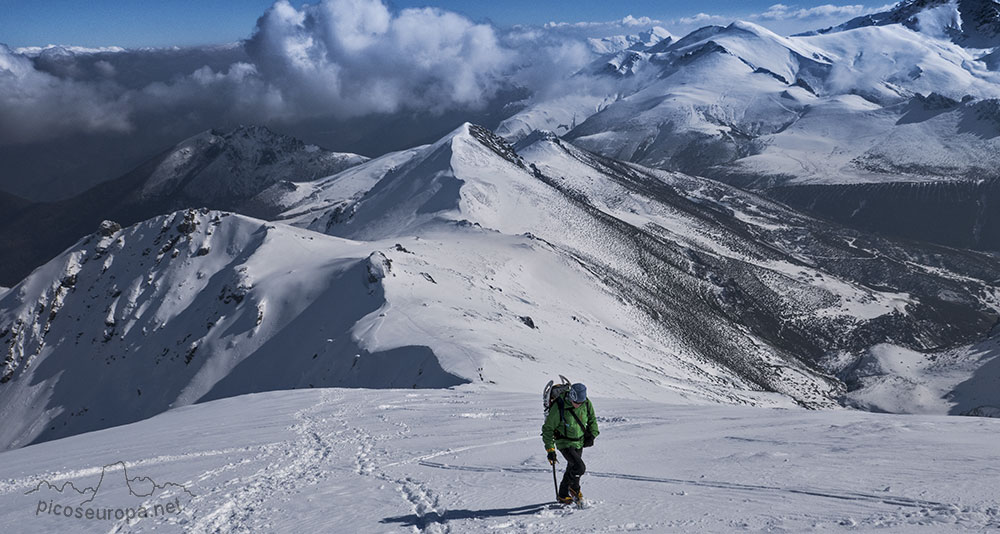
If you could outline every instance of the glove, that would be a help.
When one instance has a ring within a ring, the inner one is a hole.
[[[583,445],[585,448],[593,446],[594,444],[595,437],[591,434],[588,431],[585,435]]]
[[[555,450],[556,449],[548,449],[547,458],[550,464],[553,465],[557,463],[557,456]]]

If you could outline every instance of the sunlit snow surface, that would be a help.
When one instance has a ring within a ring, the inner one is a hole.
[[[994,265],[987,256],[956,252],[954,262],[925,251],[826,227],[751,194],[707,180],[597,158],[546,134],[537,134],[514,149],[481,127],[465,125],[436,143],[370,161],[290,193],[285,222],[272,222],[208,210],[179,211],[119,230],[112,225],[84,239],[0,297],[0,421],[0,448],[6,449],[134,422],[183,405],[255,392],[314,387],[446,387],[464,383],[487,384],[499,391],[536,391],[524,377],[554,375],[573,368],[581,381],[629,398],[680,404],[730,403],[763,406],[837,407],[845,387],[831,372],[869,384],[873,375],[900,376],[893,367],[860,375],[849,367],[876,343],[891,343],[922,351],[966,345],[984,338],[995,324],[1000,294],[988,281]],[[838,358],[821,368],[809,357],[829,354]],[[998,405],[993,392],[968,409]],[[946,413],[955,402],[936,402],[932,413]],[[967,376],[978,368],[970,364],[960,370]]]
[[[860,412],[681,406],[607,398],[616,392],[591,390],[602,432],[594,448],[584,451],[589,473],[583,477],[583,491],[591,506],[583,511],[553,505],[554,486],[539,435],[541,412],[536,396],[486,391],[475,385],[433,391],[330,389],[256,394],[173,410],[143,422],[0,453],[0,519],[8,532],[401,532],[619,532],[847,531],[912,532],[982,531],[1000,527],[997,437],[1000,421],[982,418],[880,415]],[[147,477],[160,485],[177,484],[148,499],[99,489],[93,503],[130,508],[160,500],[181,502],[181,512],[130,523],[75,519],[37,512],[40,501],[75,505],[81,498],[45,488],[25,496],[43,480],[56,486],[94,487],[105,470],[104,488],[113,488],[121,473],[115,462],[124,462],[130,477]]]
[[[1000,409],[993,407],[988,399],[997,389],[997,370],[1000,365],[1000,339],[992,339],[972,345],[926,354],[889,344],[880,344],[873,347],[857,362],[851,374],[852,390],[847,395],[848,402],[860,408],[895,413],[931,413],[970,414],[995,417],[1000,415]]]
[[[941,38],[959,14],[954,3],[923,11],[915,29],[898,24],[859,27],[826,33],[783,37],[752,23],[738,21],[726,26],[707,26],[678,39],[607,54],[596,61],[592,70],[605,78],[606,85],[577,81],[570,86],[586,97],[538,98],[501,124],[496,132],[514,142],[536,129],[549,129],[592,152],[657,168],[673,169],[757,186],[772,183],[856,183],[972,179],[989,176],[997,164],[997,72],[984,50],[965,48]]]

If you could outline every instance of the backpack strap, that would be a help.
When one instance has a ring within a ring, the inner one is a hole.
[[[587,427],[587,426],[583,424],[583,423],[579,417],[576,413],[574,408],[574,410],[570,410],[571,414],[578,423],[586,435]]]
[[[557,439],[562,439],[565,437],[562,431],[565,427],[564,406],[564,401],[561,395],[555,399],[556,404],[558,405],[560,417],[560,424],[558,428],[557,432],[555,432]]]
[[[565,420],[565,404],[563,398],[559,397],[556,401],[559,407],[560,415],[560,423],[563,423]],[[579,416],[575,412],[575,410],[571,409],[570,413],[580,426],[586,436],[588,426],[584,425]]]

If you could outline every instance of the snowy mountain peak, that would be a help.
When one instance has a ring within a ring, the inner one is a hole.
[[[691,32],[670,44],[669,49],[679,49],[687,47],[695,43],[707,40],[725,30],[726,27],[714,25],[709,25],[695,30]]]
[[[858,17],[838,26],[808,33],[802,35],[834,33],[863,27],[899,24],[931,37],[949,39],[960,45],[975,48],[991,48],[1000,45],[1000,4],[995,0],[907,0],[897,4],[890,10]]]
[[[735,31],[747,32],[759,37],[775,38],[782,39],[779,35],[764,27],[747,21],[737,20],[726,26],[725,30],[730,32]]]
[[[302,150],[308,152],[315,152],[324,150],[317,146],[305,143],[297,138],[276,132],[264,125],[250,124],[244,124],[227,130],[213,129],[203,132],[190,139],[204,137],[218,140],[227,144],[233,150],[246,152],[240,155],[250,155],[246,153],[264,148],[277,149],[284,151],[293,151]]]
[[[391,372],[384,357],[362,348],[352,333],[355,324],[385,305],[386,284],[399,270],[381,249],[389,246],[358,243],[233,214],[203,209],[174,212],[120,230],[110,222],[42,267],[0,298],[0,449],[130,422],[201,400],[264,390],[330,386],[398,387],[445,387],[465,381],[442,370],[427,349],[397,350]]]
[[[45,46],[19,47],[13,50],[15,53],[31,57],[65,57],[77,55],[108,54],[115,54],[127,52],[127,49],[118,46],[100,47],[88,47],[61,45],[50,44]]]
[[[637,34],[638,42],[637,42],[629,47],[633,49],[647,49],[664,41],[671,41],[675,38],[670,32],[663,28],[658,26],[655,26],[648,30]]]
[[[484,190],[498,188],[497,177],[510,175],[529,176],[526,165],[507,141],[482,126],[465,123],[433,144],[402,154],[388,155],[331,178],[328,188],[338,192],[338,198],[319,192],[304,199],[302,203],[288,211],[295,224],[351,239],[377,239],[410,234],[421,226],[439,221],[457,221],[470,219],[468,203],[497,202]],[[483,195],[470,192],[484,189]]]
[[[183,210],[122,229],[109,221],[0,297],[0,450],[146,418],[171,407],[258,391],[314,387],[446,387],[466,383],[518,390],[529,388],[524,378],[572,367],[576,378],[639,398],[833,407],[845,384],[834,377],[876,341],[925,351],[964,342],[996,325],[998,304],[982,276],[995,276],[995,261],[970,253],[947,256],[862,236],[807,219],[752,194],[705,179],[659,171],[591,154],[547,132],[535,132],[515,148],[486,128],[466,122],[435,143],[378,158],[301,188],[303,196],[284,224],[208,210]],[[221,147],[228,139],[270,135],[261,129],[203,137]]]
[[[364,157],[352,154],[330,152],[292,137],[276,133],[264,126],[245,125],[227,131],[209,130],[186,139],[160,157],[159,161],[142,186],[141,195],[145,198],[179,196],[195,199],[195,205],[231,205],[248,199],[281,181],[307,181],[332,174],[365,161]]]
[[[620,35],[602,38],[591,38],[587,40],[592,51],[600,55],[615,54],[627,50],[635,50],[642,51],[666,41],[671,41],[675,38],[670,32],[660,26],[654,26],[637,34]]]
[[[538,142],[547,141],[556,142],[560,137],[554,132],[547,130],[534,130],[516,143],[514,146],[514,150],[519,152]]]
[[[467,123],[467,130],[469,135],[485,147],[491,150],[498,156],[519,167],[524,168],[525,166],[523,159],[517,154],[512,145],[492,131],[482,126]]]
[[[247,125],[228,130],[207,130],[184,140],[116,179],[100,184],[74,197],[54,202],[20,203],[16,199],[0,198],[0,211],[11,215],[0,223],[0,232],[10,235],[31,235],[30,239],[10,239],[0,242],[0,257],[17,256],[17,260],[0,262],[0,284],[12,285],[24,278],[28,273],[78,240],[82,229],[95,227],[105,218],[113,219],[127,226],[157,215],[194,206],[203,206],[265,218],[272,217],[283,210],[281,201],[287,191],[298,187],[294,182],[303,182],[329,176],[364,162],[367,158],[354,154],[332,152],[260,126]],[[47,221],[45,225],[38,226],[39,219]]]
[[[657,312],[655,319],[671,336],[725,323],[717,314],[741,317],[752,331],[778,346],[789,333],[775,334],[770,317],[790,328],[779,316],[796,307],[795,317],[824,317],[799,324],[801,346],[775,357],[830,352],[830,342],[857,351],[869,334],[918,336],[910,316],[939,313],[917,308],[933,305],[912,273],[894,268],[891,280],[907,281],[889,291],[880,269],[861,248],[848,245],[858,238],[845,236],[828,241],[833,248],[814,258],[797,244],[817,240],[816,232],[835,231],[740,192],[706,180],[657,172],[588,154],[550,133],[535,131],[516,144],[516,152],[485,129],[466,124],[440,141],[408,155],[404,163],[396,163],[367,189],[341,204],[298,215],[291,223],[350,239],[403,239],[414,234],[430,240],[454,239],[460,228],[477,228],[477,240],[501,235],[526,236],[573,255],[614,288]],[[827,377],[805,371],[798,386],[783,391],[811,405],[823,404],[823,395],[836,395]],[[723,329],[703,333],[708,342],[692,350],[723,362],[737,351],[739,334]],[[736,281],[789,276],[793,290],[750,296]],[[692,312],[702,291],[719,295],[719,305]],[[966,302],[981,315],[972,331],[994,319],[974,297]],[[784,388],[756,371],[743,377],[766,388]],[[651,250],[676,258],[651,266],[644,262]],[[959,332],[939,323],[931,337],[953,338]],[[377,168],[377,159],[332,181],[348,179],[365,167]],[[868,275],[878,280],[879,291],[866,287]],[[727,361],[724,365],[756,370],[757,366]],[[663,284],[656,289],[631,291],[651,284]],[[828,328],[838,329],[838,335],[818,334]],[[687,319],[694,313],[703,324],[693,324]],[[836,264],[828,263],[819,257],[839,258]],[[782,302],[777,308],[767,308],[766,302]],[[723,199],[735,196],[742,200],[734,204]],[[813,386],[826,393],[812,397]],[[688,310],[675,316],[674,305]],[[779,254],[774,243],[785,242]],[[671,294],[669,305],[660,299]],[[744,354],[752,360],[760,355]]]
[[[487,128],[473,123],[466,122],[461,125],[428,147],[424,151],[425,155],[429,157],[443,150],[449,152],[449,157],[464,150],[477,150],[488,149],[494,156],[498,156],[519,167],[524,167],[524,162],[517,154],[510,143]]]
[[[651,46],[634,47],[600,58],[591,65],[590,70],[596,74],[607,74],[622,78],[636,75],[650,63],[655,63],[666,71],[671,71],[675,62],[688,63],[718,53],[733,55],[755,69],[763,67],[761,72],[775,74],[787,83],[793,73],[789,66],[789,51],[805,57],[821,57],[815,50],[792,41],[756,24],[743,21],[736,21],[725,27],[717,26],[703,27],[676,41],[672,38],[666,38]],[[721,67],[713,67],[714,70],[725,70]],[[666,77],[666,72],[660,72],[661,77]]]

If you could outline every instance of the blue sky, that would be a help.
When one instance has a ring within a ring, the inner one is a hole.
[[[273,2],[269,0],[49,0],[41,1],[0,0],[0,42],[15,47],[54,44],[86,46],[122,46],[126,47],[215,44],[231,42],[250,36],[257,19]],[[699,26],[739,18],[752,20],[784,34],[842,22],[861,12],[884,6],[887,2],[857,2],[803,1],[778,4],[773,0],[701,0],[697,2],[642,0],[620,1],[570,0],[394,0],[387,3],[396,8],[434,6],[461,13],[477,21],[490,21],[501,28],[519,24],[620,20],[629,15],[653,19],[675,33],[683,33]],[[308,2],[292,0],[294,6]]]

